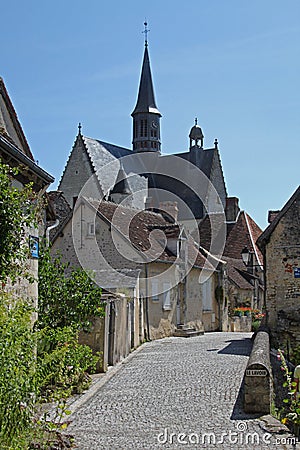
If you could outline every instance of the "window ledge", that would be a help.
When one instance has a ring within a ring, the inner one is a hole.
[[[170,305],[166,306],[163,306],[163,310],[165,311],[169,311],[172,310],[172,306]]]

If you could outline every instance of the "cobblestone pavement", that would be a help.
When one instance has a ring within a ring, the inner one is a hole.
[[[253,416],[244,414],[241,405],[241,385],[251,346],[251,333],[208,333],[203,336],[191,338],[168,338],[147,343],[128,360],[121,364],[113,377],[106,383],[70,417],[72,421],[67,432],[74,435],[79,450],[142,449],[202,449],[207,448],[240,450],[257,449],[295,449],[287,435],[271,434],[264,428],[264,423]]]

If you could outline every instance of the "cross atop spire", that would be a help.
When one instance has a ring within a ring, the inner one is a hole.
[[[150,31],[147,27],[148,25],[147,20],[146,22],[146,18],[144,23],[145,29],[143,30],[145,31],[141,32],[145,34],[145,47],[149,46],[148,45],[148,34]]]
[[[160,152],[161,145],[160,138],[160,122],[161,114],[156,105],[153,85],[151,72],[147,38],[149,30],[146,18],[144,23],[145,29],[143,32],[145,35],[145,44],[143,61],[138,94],[137,102],[133,112],[132,111],[133,123],[133,150],[138,152],[141,151],[151,151]]]

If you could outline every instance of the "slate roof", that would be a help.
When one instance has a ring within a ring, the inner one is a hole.
[[[214,158],[217,153],[218,155],[218,150],[214,148],[208,149],[204,149],[198,148],[195,150],[193,150],[198,152],[198,158],[199,164],[198,166],[209,179],[211,177],[210,176],[212,169]],[[190,152],[179,153],[175,155],[186,160],[190,160],[191,156],[191,152],[189,151]]]
[[[117,180],[120,169],[120,164],[119,159],[122,158],[122,167],[123,173],[127,175],[127,182],[132,193],[147,189],[148,183],[146,178],[138,174],[142,172],[138,158],[134,158],[134,154],[131,150],[95,139],[80,135],[90,159],[93,170],[96,174],[102,190],[105,194],[113,188]]]
[[[127,176],[122,166],[121,166],[118,173],[117,178],[115,182],[115,185],[111,191],[111,194],[120,194],[129,195],[132,193],[127,179]]]
[[[145,47],[142,68],[139,89],[137,102],[134,111],[132,112],[132,116],[138,113],[153,113],[161,115],[156,105],[152,79],[148,49],[147,44]]]
[[[272,222],[270,224],[258,238],[257,240],[257,244],[262,250],[269,241],[271,235],[275,229],[282,218],[286,213],[292,206],[294,202],[299,201],[300,197],[300,185],[283,207],[276,215]]]

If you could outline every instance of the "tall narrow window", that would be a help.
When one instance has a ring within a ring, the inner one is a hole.
[[[142,119],[140,122],[140,137],[143,137],[143,134],[144,122]]]
[[[166,310],[170,310],[171,308],[171,297],[170,292],[171,294],[170,287],[171,287],[169,282],[164,282],[163,285],[163,309]]]
[[[212,309],[212,277],[208,278],[202,285],[201,283],[202,301],[202,307],[203,311],[211,311]]]
[[[95,234],[95,224],[92,222],[91,222],[87,224],[87,232],[88,236],[94,236]]]
[[[140,136],[143,137],[147,137],[147,131],[148,123],[147,119],[142,119],[140,123]]]
[[[153,279],[151,282],[151,300],[156,302],[159,301],[159,296],[158,291],[159,293],[159,287],[158,280]]]

